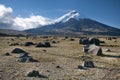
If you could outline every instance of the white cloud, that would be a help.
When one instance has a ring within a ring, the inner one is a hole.
[[[11,14],[13,10],[11,9],[13,8],[8,7],[7,9],[4,5],[0,5],[0,23],[8,24],[12,23],[12,18]]]
[[[31,16],[27,18],[23,18],[18,16],[19,17],[12,17],[12,13],[13,11],[11,7],[7,7],[3,5],[0,4],[0,27],[5,28],[13,29],[18,30],[23,30],[33,28],[35,28],[39,26],[47,25],[52,23],[53,21],[48,18],[43,17],[38,15],[31,15]]]
[[[13,23],[14,27],[17,26],[18,26],[19,31],[20,30],[23,30],[33,28],[37,28],[35,27],[46,25],[51,23],[53,21],[47,18],[45,18],[41,16],[37,15],[38,16],[30,16],[29,18],[25,18],[19,17],[14,18],[14,25]]]
[[[7,7],[1,4],[0,5],[0,28],[9,29],[20,30],[24,30],[28,29],[35,28],[46,25],[51,24],[55,24],[53,23],[64,21],[62,22],[69,20],[71,18],[79,16],[79,15],[80,14],[75,11],[74,10],[69,12],[70,13],[68,13],[57,19],[53,20],[50,19],[39,15],[31,15],[30,17],[26,18],[25,18],[18,16],[14,17],[16,16],[12,16],[13,11],[11,7]]]

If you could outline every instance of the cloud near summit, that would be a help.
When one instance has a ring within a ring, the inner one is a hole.
[[[34,28],[40,27],[46,25],[52,24],[60,22],[65,22],[69,20],[70,18],[74,18],[79,16],[80,14],[74,10],[73,10],[58,18],[54,20],[48,18],[38,15],[33,15],[27,18],[20,17],[18,16],[14,16],[12,15],[13,11],[14,10],[10,7],[7,7],[1,4],[0,5],[0,28],[5,29],[9,29],[20,30],[24,30]]]
[[[0,28],[5,29],[10,29],[19,30],[23,30],[32,28],[36,28],[36,27],[45,25],[53,23],[52,22],[52,20],[48,18],[43,17],[39,15],[33,15],[27,18],[24,18],[16,16],[17,17],[13,16],[12,17],[13,9],[11,7],[7,7],[4,5],[0,4]]]

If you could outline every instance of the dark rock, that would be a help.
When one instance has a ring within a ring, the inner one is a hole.
[[[8,53],[5,53],[6,56],[10,56],[10,53],[6,52]]]
[[[68,39],[68,36],[65,36],[65,39]]]
[[[107,52],[111,52],[111,50],[109,49],[104,50]]]
[[[26,75],[29,77],[39,77],[39,71],[34,70],[30,72]]]
[[[70,39],[70,41],[75,41],[75,39]]]
[[[46,72],[51,72],[48,70],[46,70]]]
[[[47,52],[47,50],[43,50],[43,52]]]
[[[117,39],[117,37],[112,37],[112,39]]]
[[[45,42],[45,47],[51,47],[51,44],[49,42]]]
[[[19,43],[12,43],[8,46],[15,46],[19,45]]]
[[[28,53],[20,53],[19,58],[26,57],[28,57]]]
[[[25,45],[26,46],[34,45],[34,43],[32,42],[26,42]]]
[[[51,44],[48,42],[43,43],[45,44],[41,43],[37,44],[36,47],[51,47]]]
[[[102,49],[99,47],[93,44],[92,45],[88,45],[84,46],[84,47],[83,51],[87,54],[94,54],[100,56],[102,55]]]
[[[96,38],[89,38],[83,37],[79,40],[79,44],[87,45],[90,44],[100,45],[100,40]]]
[[[19,61],[22,62],[28,62],[29,58],[30,57],[22,57],[22,59],[21,57]]]
[[[100,44],[100,40],[96,38],[89,38],[89,44],[101,45]]]
[[[42,43],[40,43],[35,46],[37,47],[44,47],[46,46]]]
[[[38,60],[36,60],[31,57],[30,56],[28,61],[31,62],[38,62]]]
[[[23,50],[19,48],[15,48],[12,52],[13,53],[28,53]]]
[[[43,36],[44,39],[49,38],[49,36]]]
[[[89,42],[88,38],[82,38],[79,40],[79,44],[88,45],[89,43]]]
[[[29,56],[25,57],[20,58],[20,62],[38,62],[38,61]]]
[[[57,68],[62,68],[59,66],[59,65],[55,67]]]
[[[107,37],[107,40],[112,40],[112,37]]]
[[[100,41],[100,43],[105,43],[105,41]]]
[[[116,42],[117,42],[117,40],[113,41]]]
[[[93,68],[95,67],[93,62],[91,61],[84,61],[83,65],[84,67]]]
[[[78,64],[78,69],[85,69],[83,66],[79,65]]]
[[[56,41],[52,41],[52,43],[58,43]]]

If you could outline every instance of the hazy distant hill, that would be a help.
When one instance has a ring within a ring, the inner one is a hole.
[[[26,32],[14,30],[6,29],[0,29],[0,36],[26,36],[31,34],[26,33]]]
[[[54,35],[61,34],[61,35],[66,34],[70,35],[71,34],[80,34],[89,35],[93,34],[98,35],[111,35],[120,36],[120,29],[115,28],[104,24],[91,19],[84,18],[80,19],[71,18],[67,21],[65,22],[59,22],[45,26],[40,27],[32,29],[26,30],[25,31],[30,33],[37,34],[50,34]]]

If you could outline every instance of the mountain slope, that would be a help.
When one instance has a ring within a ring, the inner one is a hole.
[[[53,24],[45,26],[32,29],[26,30],[26,32],[29,32],[35,34],[54,34],[52,35],[58,34],[62,34],[60,35],[67,34],[85,34],[90,35],[88,34],[92,35],[90,34],[105,35],[115,35],[119,36],[120,34],[120,29],[115,28],[101,23],[93,20],[84,18],[85,19],[80,19],[78,20],[74,18],[70,18],[68,21],[64,22],[60,22]]]

